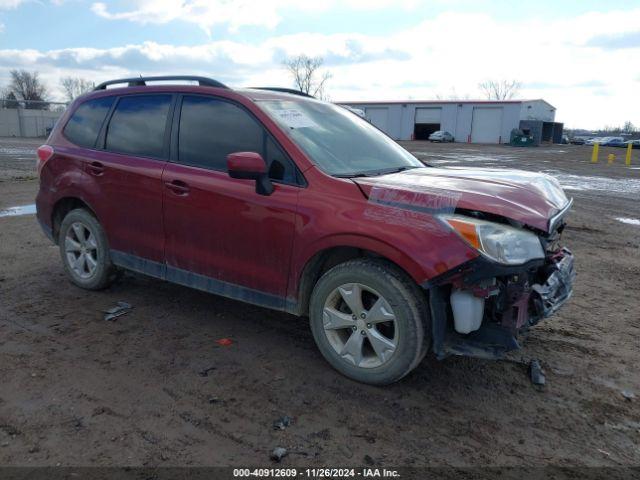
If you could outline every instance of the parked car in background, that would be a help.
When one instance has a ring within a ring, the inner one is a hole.
[[[453,135],[446,131],[437,131],[428,136],[428,140],[432,142],[454,142],[454,138]]]
[[[601,146],[620,147],[624,147],[625,143],[624,138],[620,137],[606,137],[605,141],[601,142]]]
[[[576,137],[578,136],[570,138],[570,143],[574,145],[584,145],[587,139],[584,137]]]
[[[631,144],[633,149],[640,149],[640,139],[636,139],[634,140],[629,140],[623,143],[626,148],[629,144]]]
[[[553,315],[571,295],[575,275],[573,254],[562,246],[561,235],[572,204],[555,178],[535,172],[480,168],[444,168],[427,166],[370,123],[341,107],[306,96],[259,89],[232,89],[212,79],[182,76],[121,79],[103,83],[92,92],[77,98],[58,121],[45,145],[37,149],[40,186],[36,201],[38,220],[47,236],[58,245],[65,274],[76,286],[93,291],[107,288],[125,269],[255,305],[309,318],[311,332],[322,355],[336,370],[357,381],[379,385],[397,381],[415,368],[430,350],[440,359],[456,354],[495,359],[520,346],[517,338],[543,319]],[[175,84],[177,80],[199,82],[196,86]],[[292,359],[292,368],[305,368]]]
[[[346,105],[340,105],[344,108],[357,115],[362,118],[366,120],[366,114],[364,110],[356,108]]]
[[[561,142],[559,143],[564,144],[569,144],[570,142],[568,135],[562,135]]]
[[[589,145],[593,145],[596,143],[600,144],[607,138],[605,137],[593,137],[586,140],[585,144]]]

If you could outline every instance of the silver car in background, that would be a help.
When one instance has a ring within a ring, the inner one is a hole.
[[[454,138],[453,135],[446,131],[437,131],[428,136],[428,140],[432,142],[454,142]]]

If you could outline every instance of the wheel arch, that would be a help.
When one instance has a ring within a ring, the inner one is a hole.
[[[97,219],[98,218],[93,208],[85,201],[78,197],[70,196],[66,196],[57,200],[54,205],[52,211],[51,216],[52,234],[55,242],[58,243],[59,230],[63,220],[68,213],[73,210],[78,208],[82,208],[86,210]]]
[[[309,303],[314,286],[325,272],[337,265],[356,258],[369,258],[378,259],[388,263],[405,274],[418,285],[418,280],[423,273],[419,265],[393,247],[385,245],[381,246],[373,244],[364,245],[353,242],[344,242],[340,244],[328,246],[318,250],[307,259],[297,278],[297,284],[294,292],[296,296],[295,309],[292,313],[303,316],[307,315],[309,311]]]

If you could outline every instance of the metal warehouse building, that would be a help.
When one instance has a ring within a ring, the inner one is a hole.
[[[430,134],[438,130],[448,131],[454,136],[456,142],[483,143],[509,143],[512,129],[517,128],[522,129],[524,133],[533,135],[535,144],[546,142],[560,143],[563,124],[555,122],[555,108],[543,99],[531,100],[485,101],[454,100],[446,101],[416,101],[362,102],[340,102],[340,104],[363,110],[368,120],[396,140],[426,140]]]

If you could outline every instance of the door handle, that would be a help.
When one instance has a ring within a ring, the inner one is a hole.
[[[185,196],[189,194],[190,190],[186,183],[178,180],[174,180],[170,182],[165,182],[165,186],[175,194],[181,196]]]
[[[87,170],[92,174],[98,176],[103,174],[104,172],[104,165],[99,162],[95,161],[88,164],[87,165]]]

